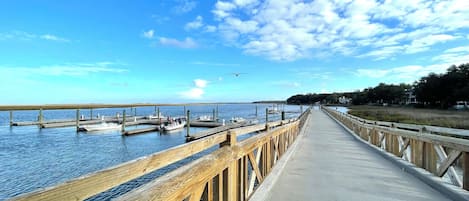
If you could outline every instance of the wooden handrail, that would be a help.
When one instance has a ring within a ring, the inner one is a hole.
[[[183,200],[188,198],[191,200],[206,200],[210,196],[215,196],[230,200],[246,200],[253,193],[249,189],[254,188],[254,182],[250,182],[253,178],[261,183],[263,179],[270,171],[270,169],[297,136],[299,121],[295,121],[284,126],[276,128],[272,130],[249,138],[239,143],[234,142],[226,145],[220,149],[191,163],[186,168],[178,170],[155,180],[118,198],[117,200],[178,200]],[[220,176],[227,184],[223,192],[229,195],[222,195],[218,192],[208,192],[208,186],[220,181]],[[248,161],[251,165],[252,169],[248,169]],[[223,175],[226,170],[228,173]],[[276,154],[280,151],[280,155]]]
[[[332,111],[336,111],[340,113],[342,115],[344,115],[352,119],[359,121],[359,122],[373,125],[377,125],[387,127],[393,127],[408,130],[418,131],[423,129],[430,133],[450,135],[455,137],[468,138],[469,140],[469,130],[443,127],[424,125],[411,124],[401,123],[392,122],[378,121],[369,120],[365,119],[345,113],[340,112],[327,107],[322,107],[325,109]]]
[[[266,175],[268,172],[267,164],[271,164],[282,154],[298,133],[300,123],[305,121],[308,116],[310,109],[308,109],[298,119],[272,122],[267,123],[267,127],[274,128],[265,133],[266,124],[254,125],[221,132],[205,138],[187,143],[121,164],[113,167],[77,178],[55,186],[42,189],[15,197],[13,200],[83,200],[97,194],[161,168],[184,159],[205,150],[217,145],[222,146],[218,150],[171,172],[143,186],[154,185],[158,186],[162,185],[179,186],[184,182],[171,183],[174,175],[191,175],[193,169],[208,171],[215,169],[218,171],[212,172],[211,176],[223,174],[223,170],[230,166],[231,156],[238,159],[243,156],[245,162],[247,162],[250,155],[254,155],[252,147],[247,150],[252,152],[246,155],[246,143],[251,142],[265,142],[269,140],[274,144],[267,143],[263,144],[264,153],[275,151],[274,158],[267,159],[267,154],[266,154],[262,160],[264,164],[262,174]],[[257,131],[264,131],[264,133],[248,138],[240,143],[242,146],[236,145],[236,137]],[[199,183],[195,182],[190,183],[192,189],[200,186],[199,175],[191,177],[186,177],[187,181],[192,181],[197,180]],[[256,158],[261,156],[262,151],[256,151]],[[201,180],[205,180],[211,175],[206,176]],[[259,136],[264,136],[261,141]],[[279,137],[282,133],[285,137]],[[224,164],[218,166],[217,163]],[[230,171],[234,171],[232,166]],[[225,177],[225,182],[229,179]],[[267,163],[268,159],[272,162]],[[131,192],[140,192],[137,190]],[[183,193],[178,196],[184,196]],[[167,194],[161,194],[160,197]],[[229,148],[225,147],[230,144]]]
[[[467,131],[461,132],[459,128],[457,132],[453,132],[455,129],[404,124],[375,122],[366,120],[325,107],[321,108],[327,113],[343,124],[364,140],[373,145],[387,152],[389,152],[430,172],[439,177],[448,175],[454,185],[461,187],[466,190],[469,190],[469,141],[466,139],[461,139]],[[462,169],[462,176],[453,167],[458,167]],[[441,135],[434,133],[442,133],[449,134],[449,136]]]

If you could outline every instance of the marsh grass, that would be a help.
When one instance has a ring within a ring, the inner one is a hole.
[[[469,111],[442,110],[432,109],[422,109],[402,107],[391,107],[369,106],[351,106],[348,113],[362,118],[371,120],[413,124],[426,125],[454,128],[465,129],[469,129]]]

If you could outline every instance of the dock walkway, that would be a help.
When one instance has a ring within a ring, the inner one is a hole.
[[[378,200],[382,201],[391,200],[434,200],[443,201],[449,199],[413,176],[403,171],[398,167],[356,139],[322,111],[313,110],[305,131],[299,141],[295,151],[291,156],[269,193],[266,200],[280,201],[287,200],[318,200],[325,201]]]

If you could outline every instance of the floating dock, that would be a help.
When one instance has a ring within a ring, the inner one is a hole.
[[[123,135],[127,136],[132,135],[140,134],[150,132],[159,131],[160,128],[158,126],[156,126],[145,128],[140,129],[136,129],[130,130],[124,132]]]

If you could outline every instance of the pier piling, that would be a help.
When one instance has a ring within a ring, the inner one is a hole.
[[[190,137],[190,110],[187,110],[186,125],[186,138]]]
[[[258,117],[258,107],[256,103],[255,112],[255,116]]]
[[[122,133],[126,132],[125,131],[125,127],[126,117],[126,111],[124,108],[123,112],[122,123],[121,130],[122,128]]]
[[[13,124],[13,111],[9,111],[9,122],[10,128]]]
[[[161,124],[160,113],[160,109],[158,106],[157,111],[157,115],[159,124]]]
[[[213,109],[213,119],[211,120],[216,121],[216,115],[215,117],[216,113],[215,109]]]
[[[78,133],[79,130],[79,109],[77,109],[76,112],[76,129]]]
[[[268,122],[269,121],[268,116],[268,109],[267,107],[265,111],[266,111],[265,115],[266,113],[265,120],[266,126],[266,130],[268,130],[269,129]]]
[[[90,120],[93,120],[93,110],[94,109],[90,108]]]
[[[281,115],[281,119],[284,120],[285,120],[285,111],[282,111]]]
[[[216,108],[216,118],[218,121],[219,117],[219,108],[217,103]]]
[[[43,120],[43,112],[42,108],[40,108],[39,113],[38,122],[39,120],[39,128],[42,128]]]

